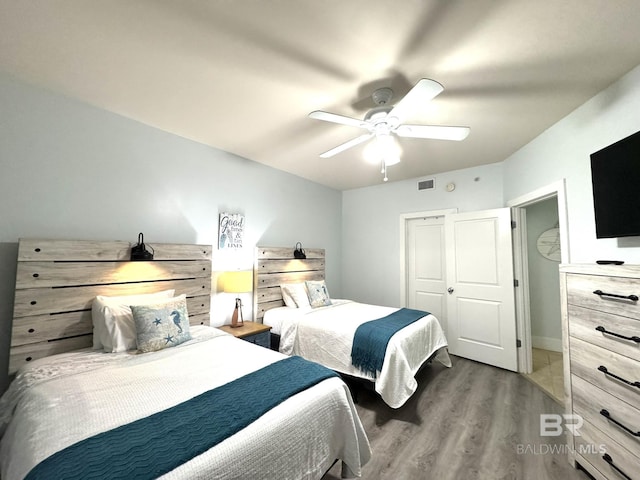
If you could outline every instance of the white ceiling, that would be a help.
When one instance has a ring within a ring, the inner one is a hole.
[[[56,0],[36,1],[0,0],[0,69],[26,81],[159,128],[340,190],[382,183],[380,169],[363,161],[362,145],[325,160],[317,155],[362,133],[359,129],[309,119],[306,114],[317,109],[360,118],[373,106],[370,96],[375,87],[390,86],[399,100],[420,78],[430,78],[442,83],[446,90],[432,101],[418,108],[410,123],[466,125],[472,132],[463,142],[401,138],[402,162],[389,168],[390,182],[501,161],[581,104],[640,63],[640,6],[638,0],[121,0]]]

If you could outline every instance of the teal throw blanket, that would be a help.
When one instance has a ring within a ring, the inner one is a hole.
[[[239,431],[291,396],[337,374],[329,369],[298,357],[289,357],[209,391],[168,409],[78,442],[50,456],[34,467],[27,476],[27,480],[45,479],[49,480],[120,479],[135,480],[155,479],[197,456]]]
[[[352,346],[351,356],[353,365],[363,371],[376,377],[377,372],[381,372],[388,343],[392,336],[398,331],[421,318],[429,314],[429,312],[404,308],[401,309],[385,317],[364,323],[358,327],[355,333]]]

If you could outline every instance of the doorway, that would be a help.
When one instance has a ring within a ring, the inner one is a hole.
[[[554,196],[524,207],[526,215],[529,300],[532,352],[532,371],[526,377],[559,402],[563,403],[564,395],[562,354],[562,338],[559,281],[558,269],[560,257],[557,197]]]
[[[522,347],[519,352],[519,371],[560,403],[564,402],[564,387],[562,353],[563,341],[562,336],[558,265],[569,262],[566,206],[564,181],[560,181],[508,202],[515,220],[513,236],[515,277],[519,283],[516,293],[516,311],[518,334]]]

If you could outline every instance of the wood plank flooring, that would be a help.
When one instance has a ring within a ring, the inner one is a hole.
[[[419,389],[401,409],[390,409],[373,391],[359,390],[357,409],[370,441],[373,453],[372,458],[364,467],[362,478],[369,480],[412,480],[417,479],[460,480],[528,479],[543,480],[584,480],[590,478],[587,474],[572,467],[567,461],[565,437],[540,437],[540,414],[563,413],[562,407],[551,398],[521,375],[460,358],[452,357],[453,367],[447,368],[436,362],[422,370],[418,375]],[[322,479],[335,480],[340,479],[340,467],[337,463]]]

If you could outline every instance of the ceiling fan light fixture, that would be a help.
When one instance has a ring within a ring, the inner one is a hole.
[[[379,164],[384,161],[384,163],[388,166],[396,164],[400,162],[401,149],[395,137],[389,133],[382,134],[378,132],[373,141],[366,146],[363,153],[366,161],[373,164]]]
[[[390,157],[386,157],[384,161],[386,166],[391,166],[400,163],[400,158],[399,156],[393,157],[394,156]]]
[[[375,142],[369,142],[365,147],[363,151],[363,158],[367,163],[375,165],[380,163],[381,157],[375,146]]]

